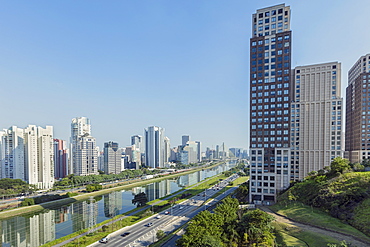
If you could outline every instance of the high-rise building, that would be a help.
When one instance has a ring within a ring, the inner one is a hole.
[[[186,145],[189,140],[190,142],[190,136],[188,135],[183,135],[182,138],[182,145],[185,146]]]
[[[198,146],[196,142],[194,141],[188,141],[186,145],[183,145],[179,147],[180,152],[179,153],[179,158],[181,163],[187,165],[191,163],[197,163],[198,161]]]
[[[370,54],[365,55],[360,57],[348,72],[348,85],[346,89],[346,126],[345,137],[346,141],[345,148],[346,153],[345,157],[349,159],[351,163],[360,163],[362,160],[370,158],[370,94]]]
[[[47,189],[52,188],[54,181],[54,161],[53,138],[53,126],[46,126],[46,128],[38,127],[34,125],[30,125],[24,129],[13,126],[7,130],[2,131],[0,135],[2,140],[0,149],[2,158],[1,161],[2,178],[6,178],[21,179],[42,189]]]
[[[284,4],[281,4],[270,7],[259,9],[252,17],[252,37],[250,40],[250,150],[251,162],[250,197],[250,201],[256,203],[264,201],[269,202],[275,201],[277,192],[282,190],[288,188],[290,179],[290,106],[291,98],[290,94],[291,80],[291,47],[292,33],[290,29],[290,7]]]
[[[202,161],[202,154],[201,147],[201,143],[200,141],[196,141],[197,147],[197,161],[200,162]]]
[[[68,151],[66,141],[58,139],[54,139],[54,168],[55,178],[58,179],[66,177],[68,173]]]
[[[115,142],[111,141],[104,143],[104,172],[107,174],[118,174],[122,171],[121,168],[121,163],[122,149],[119,148],[119,144]]]
[[[75,175],[80,176],[98,174],[98,152],[96,148],[96,142],[95,138],[91,136],[91,127],[90,120],[85,117],[79,117],[72,119],[71,127],[71,142],[70,140],[71,147],[71,166]]]
[[[0,144],[1,146],[0,152],[1,158],[0,162],[1,168],[1,178],[5,178],[20,179],[25,180],[25,160],[24,153],[25,149],[24,138],[24,130],[15,126],[13,126],[8,129],[4,129],[4,130],[0,132],[1,140]]]
[[[145,161],[146,159],[145,165],[148,167],[156,168],[157,167],[164,167],[164,133],[164,129],[156,126],[151,126],[147,128],[149,129],[145,129]]]
[[[317,171],[329,165],[335,157],[343,157],[342,126],[342,108],[343,100],[341,96],[341,64],[337,62],[332,62],[305,66],[299,66],[294,69],[294,84],[292,90],[293,100],[291,104],[291,171],[290,176],[291,180],[301,180],[305,177],[312,171]]]
[[[139,149],[140,153],[144,153],[143,138],[143,137],[139,135],[135,135],[131,137],[131,145],[135,145],[136,149]]]
[[[221,158],[220,157],[220,154],[219,145],[216,145],[215,154],[214,158],[217,159]]]
[[[170,159],[171,154],[170,139],[168,137],[164,137],[164,163],[167,164],[168,164],[168,163]]]

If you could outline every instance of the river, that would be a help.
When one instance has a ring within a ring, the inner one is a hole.
[[[230,162],[222,165],[170,179],[165,179],[159,182],[151,183],[144,186],[134,188],[127,190],[116,191],[99,196],[89,200],[81,201],[31,214],[27,214],[6,219],[1,221],[0,228],[2,235],[2,247],[37,247],[49,242],[80,230],[88,228],[113,217],[119,214],[123,214],[137,207],[131,202],[136,194],[143,192],[145,193],[149,201],[157,199],[173,193],[187,186],[195,184],[209,177],[216,175],[233,167],[236,164]]]

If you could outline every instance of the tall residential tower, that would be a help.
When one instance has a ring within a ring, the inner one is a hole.
[[[299,66],[294,69],[294,87],[292,90],[293,100],[291,106],[291,180],[301,180],[308,175],[309,172],[320,170],[329,165],[335,157],[343,157],[342,126],[342,108],[343,100],[341,96],[341,64],[337,62],[326,63],[303,66]]]
[[[79,117],[72,119],[71,127],[71,168],[73,169],[73,173],[78,176],[82,176],[89,175],[98,174],[98,152],[96,148],[96,142],[95,138],[91,136],[91,127],[90,120],[85,117]]]
[[[346,133],[345,131],[346,144],[345,148],[346,154],[345,156],[353,163],[357,163],[370,158],[370,54],[365,55],[360,57],[348,72],[348,85],[346,89]]]
[[[252,16],[252,37],[250,40],[250,156],[251,160],[250,199],[251,202],[271,201],[272,202],[276,200],[276,193],[288,187],[290,179],[290,107],[291,97],[290,93],[291,81],[291,55],[292,33],[290,29],[290,7],[283,4],[260,9]]]

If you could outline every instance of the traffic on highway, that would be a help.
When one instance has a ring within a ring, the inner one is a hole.
[[[156,234],[158,230],[162,230],[167,234],[177,228],[196,215],[197,213],[218,202],[217,198],[204,204],[207,200],[239,176],[235,174],[230,177],[207,189],[193,197],[179,204],[177,204],[166,210],[161,212],[131,226],[125,227],[115,232],[110,234],[99,241],[89,246],[99,246],[103,244],[106,246],[147,246],[151,243],[156,241]]]

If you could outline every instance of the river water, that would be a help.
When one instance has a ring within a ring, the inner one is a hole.
[[[173,179],[168,179],[127,190],[116,191],[102,195],[86,201],[80,201],[64,206],[60,206],[35,213],[10,218],[1,221],[0,228],[2,235],[2,247],[37,247],[54,240],[70,234],[77,231],[91,227],[115,216],[129,211],[137,207],[131,202],[136,194],[144,192],[150,201],[160,198],[175,192],[187,186],[195,184],[207,178],[215,175],[234,167],[235,163],[230,162],[225,164],[209,169],[192,173],[187,175],[183,175]]]

